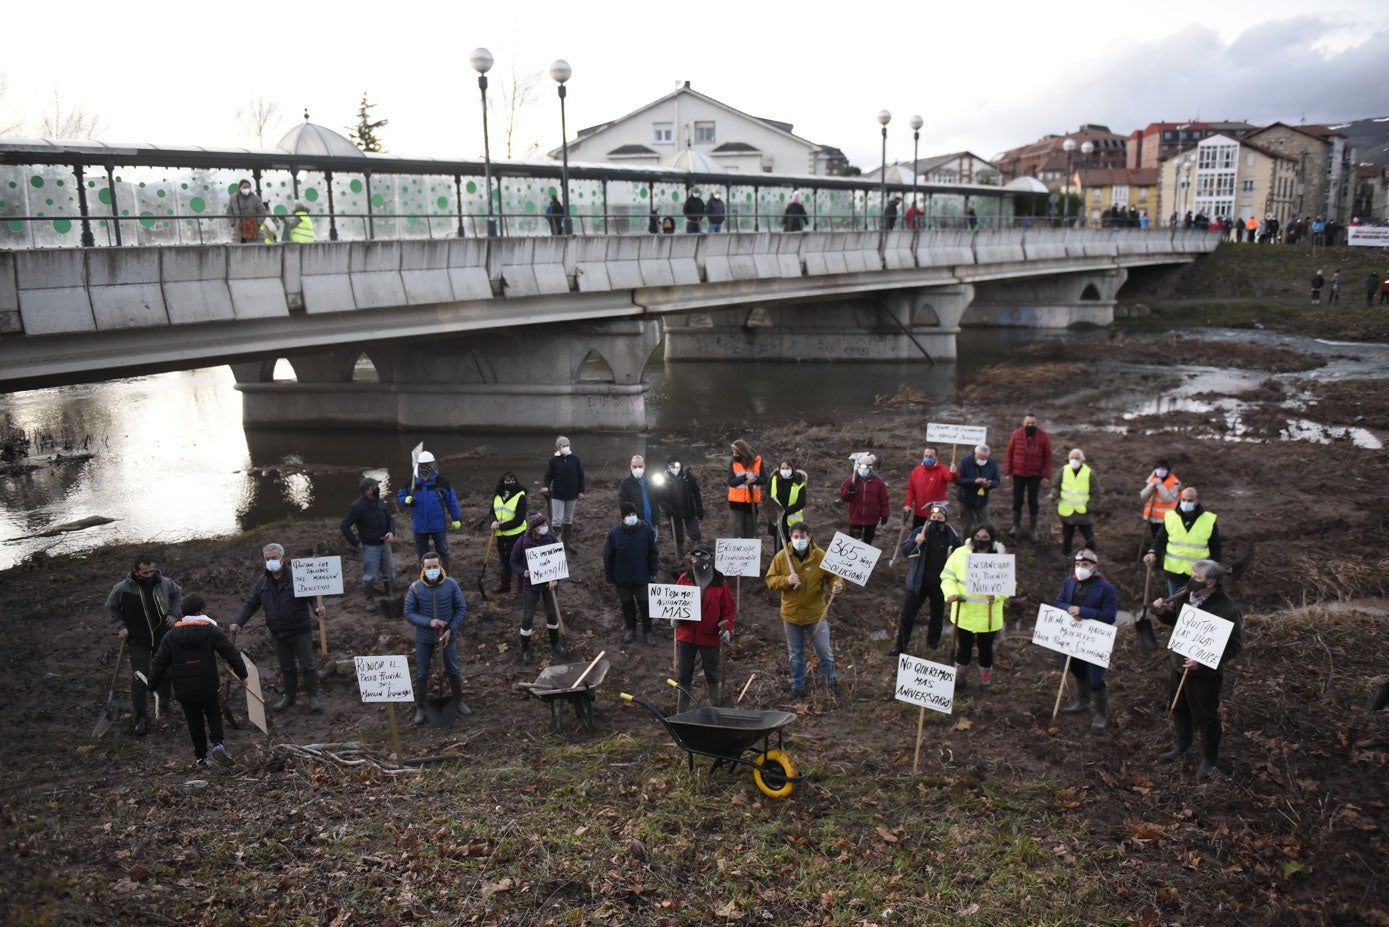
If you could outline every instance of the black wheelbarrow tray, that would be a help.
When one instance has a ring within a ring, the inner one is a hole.
[[[579,720],[587,730],[593,730],[593,704],[595,700],[594,690],[602,683],[609,668],[608,659],[601,657],[593,664],[579,663],[558,664],[544,668],[533,683],[523,685],[532,695],[549,704],[551,713],[551,728],[557,733],[563,728],[563,702],[571,703]]]
[[[786,798],[805,777],[798,775],[789,757],[782,748],[782,729],[798,718],[793,712],[700,707],[667,717],[646,699],[621,692],[621,699],[640,705],[661,721],[677,745],[688,754],[689,766],[692,770],[696,754],[714,760],[711,769],[715,770],[726,764],[731,772],[738,765],[751,767],[757,788],[770,798]],[[756,753],[752,759],[744,758],[750,752]]]

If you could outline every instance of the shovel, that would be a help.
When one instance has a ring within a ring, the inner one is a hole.
[[[1135,630],[1139,651],[1146,654],[1154,652],[1158,647],[1151,619],[1147,618],[1152,572],[1152,566],[1148,564],[1143,594],[1143,605],[1139,615],[1135,622]]]
[[[477,583],[477,588],[484,601],[491,601],[485,588],[485,575],[496,538],[495,533],[489,533],[488,541],[482,564],[479,573]]]
[[[435,728],[451,728],[457,716],[457,701],[450,696],[444,696],[443,679],[445,672],[443,664],[444,657],[442,644],[437,641],[434,650],[435,662],[438,664],[434,673],[436,695],[427,697],[425,703],[426,721]]]
[[[101,709],[93,730],[93,738],[100,738],[110,729],[114,721],[114,688],[121,664],[124,657],[126,641],[122,638],[119,648],[105,702]]]
[[[404,617],[404,597],[397,592],[395,584],[395,569],[393,557],[393,543],[387,543],[385,550],[385,584],[386,594],[377,599],[377,607],[382,617],[389,620],[400,619]]]

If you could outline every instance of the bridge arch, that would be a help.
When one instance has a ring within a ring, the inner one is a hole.
[[[1089,283],[1084,288],[1079,296],[1079,300],[1084,301],[1100,301],[1102,298],[1098,289],[1094,283]]]
[[[607,359],[597,348],[590,350],[581,360],[574,378],[575,382],[598,383],[616,383],[616,376],[611,365]]]

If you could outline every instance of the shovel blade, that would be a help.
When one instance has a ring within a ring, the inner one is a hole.
[[[103,707],[94,726],[92,734],[93,738],[99,738],[109,731],[113,724],[114,719],[112,715],[110,705]]]
[[[1142,617],[1135,621],[1135,630],[1138,647],[1141,653],[1151,653],[1157,650],[1158,646],[1151,620]]]
[[[431,697],[426,700],[425,707],[426,721],[435,728],[451,728],[457,716],[457,701],[452,698],[439,698]]]
[[[382,617],[389,620],[404,619],[404,598],[391,592],[391,594],[377,598],[377,606]]]

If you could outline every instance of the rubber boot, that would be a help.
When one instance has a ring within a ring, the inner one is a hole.
[[[425,699],[427,694],[417,685],[415,693],[415,711],[413,721],[414,725],[424,725],[426,721]]]
[[[323,706],[318,696],[318,673],[315,671],[304,673],[305,687],[308,698],[309,709],[313,712],[322,712]]]
[[[1071,715],[1086,713],[1090,713],[1091,709],[1091,705],[1090,690],[1083,684],[1082,684],[1075,700],[1062,709],[1062,714]]]
[[[708,683],[709,701],[709,705],[714,708],[722,707],[721,687],[721,683]]]
[[[498,584],[493,590],[494,594],[501,594],[509,592],[511,587],[511,577],[509,575],[499,578]]]
[[[1040,538],[1035,515],[1029,515],[1029,537],[1032,542],[1039,542]]]
[[[568,649],[560,634],[558,627],[554,628],[547,628],[550,643],[553,653],[558,656],[563,656],[568,653]]]
[[[955,663],[955,676],[954,691],[957,695],[963,693],[967,687],[967,666]]]
[[[980,667],[979,674],[981,689],[985,694],[996,694],[1002,691],[1002,687],[993,682],[993,667],[986,669]]]
[[[471,709],[463,702],[462,693],[461,678],[457,677],[449,677],[449,681],[451,694],[456,704],[458,714],[462,716],[468,716],[472,714]]]
[[[1203,746],[1202,759],[1197,774],[1198,779],[1209,779],[1213,777],[1218,770],[1217,759],[1215,755]]]
[[[1105,728],[1108,722],[1108,688],[1102,688],[1094,692],[1096,709],[1091,721],[1091,728],[1097,730]]]
[[[1021,517],[1020,513],[1014,513],[1012,524],[1010,531],[1010,536],[1017,537],[1021,530]]]
[[[438,555],[440,559],[442,567],[446,575],[453,575],[450,566],[450,555],[447,553],[439,553]]]
[[[1174,718],[1174,745],[1172,749],[1159,755],[1158,760],[1162,762],[1172,762],[1186,754],[1192,745],[1193,734],[1192,725],[1189,718]]]
[[[532,658],[531,645],[531,635],[521,635],[521,660],[523,664],[529,664]]]
[[[677,704],[676,713],[679,714],[688,710],[691,706],[691,701],[683,689],[677,687]]]
[[[284,693],[271,707],[274,712],[284,711],[295,704],[297,699],[298,679],[298,674],[297,670],[283,672]]]

